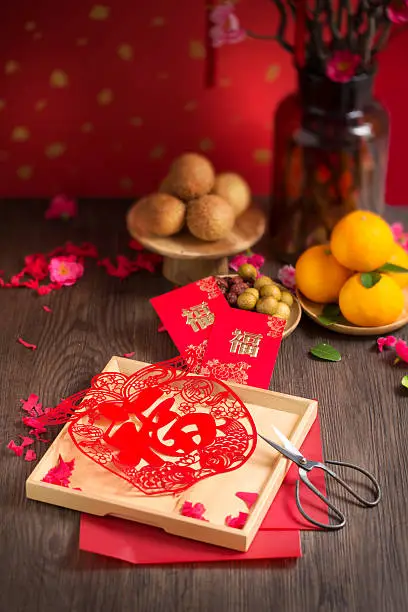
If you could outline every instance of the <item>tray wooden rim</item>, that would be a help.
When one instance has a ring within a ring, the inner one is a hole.
[[[290,466],[290,462],[282,456],[272,463],[270,476],[259,497],[258,501],[251,512],[244,529],[237,529],[224,525],[216,525],[196,519],[151,509],[135,508],[134,500],[130,503],[115,503],[95,494],[91,499],[85,492],[41,482],[39,476],[44,474],[47,458],[53,454],[53,446],[66,434],[68,423],[63,428],[34,469],[26,481],[26,498],[100,516],[109,515],[161,528],[168,533],[244,552],[248,550]],[[298,405],[303,401],[307,404],[302,413],[293,409],[294,413],[299,414],[299,418],[290,437],[291,442],[297,447],[301,446],[317,416],[317,401],[230,382],[231,387],[237,391],[245,403],[245,396],[265,396],[295,400]],[[113,355],[103,371],[127,371],[130,365],[133,372],[150,364]],[[280,410],[275,405],[274,410]]]
[[[389,334],[405,326],[408,322],[408,287],[403,289],[404,297],[404,309],[397,321],[387,325],[375,327],[365,327],[353,325],[352,323],[347,324],[336,323],[329,326],[325,325],[319,320],[319,316],[324,308],[324,304],[317,303],[307,299],[298,289],[296,293],[301,308],[310,319],[320,326],[326,329],[343,335],[360,336],[379,336]]]

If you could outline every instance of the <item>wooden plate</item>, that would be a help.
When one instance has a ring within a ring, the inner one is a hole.
[[[297,290],[297,295],[300,305],[306,314],[319,325],[331,331],[341,334],[359,336],[381,336],[389,334],[396,330],[400,329],[408,323],[408,287],[403,290],[405,300],[404,309],[398,320],[393,323],[387,325],[375,327],[366,327],[356,326],[351,323],[347,324],[342,324],[338,323],[328,326],[321,323],[318,317],[322,312],[324,305],[309,300]]]
[[[302,308],[297,296],[293,295],[294,302],[291,308],[290,316],[286,323],[282,338],[286,338],[295,331],[295,330],[299,324],[301,318],[302,312]],[[275,283],[281,290],[288,291],[288,289],[279,283],[275,282]],[[223,277],[231,277],[238,276],[235,274],[228,275],[217,275]]]
[[[127,226],[130,234],[136,239],[147,249],[169,258],[179,259],[194,259],[198,258],[213,259],[228,257],[244,251],[248,249],[261,239],[266,227],[266,218],[264,212],[252,206],[237,218],[233,229],[226,238],[215,242],[207,242],[197,239],[187,231],[168,237],[160,237],[150,234],[143,227],[143,223],[132,206],[127,215]]]

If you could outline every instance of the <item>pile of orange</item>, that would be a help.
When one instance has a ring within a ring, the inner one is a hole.
[[[330,244],[311,247],[301,255],[296,265],[296,283],[299,290],[309,300],[320,303],[338,303],[342,314],[347,320],[358,326],[373,327],[386,325],[395,322],[400,316],[404,307],[404,295],[402,289],[408,285],[408,273],[384,272],[380,270],[387,262],[408,269],[408,255],[402,247],[395,242],[389,225],[379,216],[371,212],[358,210],[347,215],[338,222],[332,232]]]

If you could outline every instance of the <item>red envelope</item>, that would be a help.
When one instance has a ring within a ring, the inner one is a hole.
[[[223,380],[268,389],[281,341],[286,321],[280,318],[252,312],[229,308],[227,312],[218,313],[211,332],[202,362],[201,374]]]
[[[181,353],[189,346],[196,347],[199,352],[204,350],[204,343],[209,337],[215,318],[221,314],[230,312],[230,307],[213,277],[208,277],[152,299],[150,301],[170,336]]]
[[[295,500],[294,482],[298,470],[294,465],[290,470],[284,482],[264,520],[259,531],[247,553],[238,553],[199,542],[194,542],[167,534],[161,530],[124,520],[107,517],[103,518],[87,515],[81,515],[80,548],[86,551],[117,558],[133,563],[168,563],[212,561],[270,558],[301,557],[299,529],[316,529],[316,527],[306,522],[297,510]],[[319,419],[317,417],[301,449],[305,456],[318,461],[322,460]],[[319,499],[317,504],[312,493],[302,495],[302,502],[305,510],[322,523],[328,522],[327,510]],[[324,478],[319,470],[311,471],[310,480],[324,493],[326,492]]]
[[[298,531],[260,531],[255,538],[249,551],[245,553],[230,550],[168,534],[156,528],[133,523],[125,520],[113,518],[102,518],[82,514],[80,532],[80,549],[86,551],[116,558],[135,564],[169,564],[193,562],[208,562],[234,560],[285,558],[295,558],[301,556],[300,536]]]

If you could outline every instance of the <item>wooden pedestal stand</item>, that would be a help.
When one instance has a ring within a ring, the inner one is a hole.
[[[160,254],[164,257],[163,266],[163,275],[171,282],[177,285],[184,285],[208,276],[228,273],[228,257],[246,251],[259,241],[265,231],[266,223],[266,218],[263,212],[255,208],[251,207],[237,219],[233,229],[227,238],[214,242],[208,242],[200,241],[186,231],[171,237],[160,237],[152,235],[145,231],[133,208],[127,214],[127,228],[132,237],[139,241],[148,250]]]

